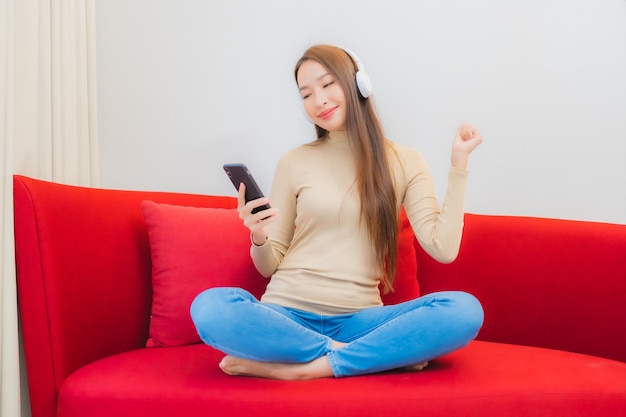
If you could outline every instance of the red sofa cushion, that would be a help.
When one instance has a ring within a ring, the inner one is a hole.
[[[143,201],[142,208],[148,232],[152,263],[152,281],[153,297],[149,333],[146,347],[177,346],[201,342],[189,314],[189,308],[194,297],[207,288],[221,286],[243,287],[257,297],[261,296],[268,281],[257,272],[249,256],[249,231],[242,223],[235,209],[191,207]],[[401,218],[395,291],[384,296],[384,303],[392,304],[420,296],[416,275],[417,265],[413,241],[415,236],[403,211]]]
[[[60,391],[58,415],[65,417],[129,417],[133,416],[168,417],[179,415],[188,417],[212,415],[294,417],[319,416],[328,414],[365,417],[394,416],[459,416],[477,415],[484,417],[566,416],[570,417],[595,415],[605,417],[623,416],[626,363],[573,353],[539,348],[475,341],[465,348],[433,361],[424,372],[393,372],[349,378],[292,382],[227,376],[217,367],[222,354],[203,344],[159,349],[141,349],[106,358],[85,366],[66,379]]]

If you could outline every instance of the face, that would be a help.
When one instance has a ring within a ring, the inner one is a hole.
[[[308,116],[315,124],[328,131],[334,131],[345,130],[346,112],[346,98],[343,90],[334,76],[327,71],[321,64],[313,60],[308,60],[301,64],[297,74],[297,83],[299,87],[305,111]]]

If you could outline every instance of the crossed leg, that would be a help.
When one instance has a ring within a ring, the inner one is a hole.
[[[345,318],[340,318],[340,328],[337,334],[338,339],[349,343],[338,343],[332,338],[298,324],[303,318],[279,306],[262,305],[247,292],[237,289],[217,288],[199,295],[192,305],[191,312],[199,334],[206,343],[227,354],[219,366],[227,374],[286,380],[294,380],[349,376],[395,369],[420,371],[428,365],[427,361],[462,347],[475,337],[482,323],[482,309],[474,297],[463,293],[436,293],[394,306],[369,308]],[[266,337],[270,334],[284,335],[280,337]]]

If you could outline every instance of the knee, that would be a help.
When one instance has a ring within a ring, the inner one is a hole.
[[[209,324],[220,318],[228,308],[228,306],[239,299],[244,299],[248,293],[237,288],[223,287],[217,287],[205,290],[196,296],[192,302],[190,308],[190,314],[193,322],[196,328],[206,327]]]
[[[484,314],[482,306],[478,299],[471,294],[459,291],[439,293],[438,300],[443,301],[448,311],[451,324],[456,330],[457,336],[470,340],[476,337],[483,324],[484,318]]]
[[[231,337],[237,326],[233,326],[237,319],[235,304],[254,297],[246,291],[238,288],[224,287],[216,287],[204,291],[197,295],[192,302],[190,308],[190,313],[192,321],[200,338],[207,344],[212,345],[217,340],[226,337]]]
[[[463,324],[472,339],[476,337],[484,322],[484,310],[479,300],[471,294],[464,292],[458,292],[457,297],[459,319]]]

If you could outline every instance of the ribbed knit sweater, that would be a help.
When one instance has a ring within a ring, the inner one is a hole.
[[[261,246],[251,245],[252,260],[261,274],[271,278],[262,301],[325,315],[343,314],[382,304],[379,289],[381,274],[365,223],[360,216],[360,201],[356,184],[356,172],[353,154],[344,132],[332,132],[327,140],[297,147],[283,156],[277,165],[270,195],[270,204],[280,210],[280,217],[268,227],[269,239]],[[452,167],[449,172],[447,192],[440,208],[436,195],[431,174],[424,158],[419,152],[391,142],[393,150],[390,159],[396,187],[398,210],[403,205],[419,243],[432,257],[442,262],[450,262],[457,257],[462,234],[465,190],[468,171]]]

